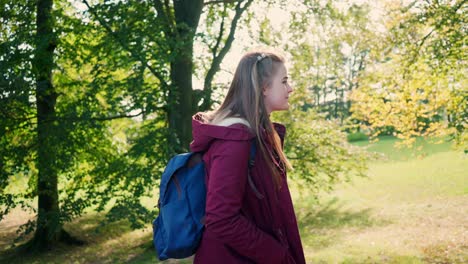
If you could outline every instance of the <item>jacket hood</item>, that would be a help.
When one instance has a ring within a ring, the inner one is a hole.
[[[196,152],[202,152],[207,150],[210,146],[213,141],[217,139],[228,140],[241,141],[250,140],[254,138],[255,134],[251,132],[248,126],[244,124],[240,123],[235,123],[228,126],[216,125],[210,124],[206,122],[204,118],[202,113],[198,113],[192,117],[192,132],[193,140],[190,145],[191,151]]]

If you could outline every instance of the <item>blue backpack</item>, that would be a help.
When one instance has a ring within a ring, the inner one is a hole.
[[[204,228],[204,222],[206,198],[205,173],[205,165],[202,158],[202,153],[191,152],[177,155],[171,158],[162,175],[160,186],[160,195],[158,203],[159,213],[158,217],[153,222],[153,243],[160,260],[165,260],[171,258],[179,259],[188,257],[195,254],[201,239]],[[254,163],[256,148],[253,141],[250,148],[249,167],[249,172]],[[249,185],[258,193],[250,177],[250,172],[248,176]]]

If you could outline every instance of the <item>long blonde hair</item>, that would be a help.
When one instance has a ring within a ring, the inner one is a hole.
[[[212,123],[216,123],[224,119],[231,117],[238,117],[246,119],[249,124],[252,131],[256,136],[257,146],[259,147],[261,155],[265,158],[269,165],[275,185],[279,188],[281,185],[281,173],[279,169],[292,168],[282,149],[281,140],[274,127],[265,106],[263,93],[263,89],[268,89],[271,85],[273,77],[276,73],[280,65],[284,65],[285,61],[283,57],[272,52],[249,52],[243,56],[238,65],[227,94],[223,102],[220,107],[208,116]],[[267,146],[268,142],[272,147],[272,153]],[[280,165],[276,160],[275,154],[278,156]]]

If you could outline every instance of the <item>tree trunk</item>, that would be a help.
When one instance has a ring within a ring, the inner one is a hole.
[[[52,27],[53,24],[51,15],[53,0],[37,0],[37,21],[36,51],[33,66],[36,76],[37,129],[38,143],[38,155],[37,159],[38,177],[37,189],[38,199],[38,215],[36,229],[34,237],[32,241],[33,247],[40,250],[51,248],[60,238],[62,230],[62,224],[60,220],[60,212],[58,198],[57,160],[56,149],[53,145],[56,141],[55,135],[57,131],[54,119],[57,94],[52,84],[53,54],[56,46]]]
[[[178,46],[175,50],[176,57],[171,64],[171,78],[172,86],[169,92],[169,127],[178,142],[174,142],[173,146],[181,146],[183,149],[176,149],[177,153],[188,149],[192,137],[191,132],[191,117],[197,109],[193,104],[192,76],[193,70],[193,40],[199,21],[203,6],[203,1],[199,0],[179,0],[174,2],[174,6],[177,38]]]

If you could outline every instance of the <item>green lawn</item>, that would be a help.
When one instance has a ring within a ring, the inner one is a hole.
[[[441,152],[446,152],[451,150],[452,143],[446,140],[442,139],[437,139],[427,140],[423,138],[419,137],[412,148],[400,147],[395,147],[395,142],[400,142],[402,141],[394,138],[396,137],[388,136],[380,136],[377,141],[373,143],[369,143],[368,141],[359,141],[352,143],[355,145],[365,147],[370,151],[376,152],[384,154],[388,161],[407,161],[413,159],[419,159],[424,157],[430,155]]]
[[[417,141],[421,148],[417,150],[397,149],[392,146],[396,139],[384,138],[378,142],[370,145],[364,141],[355,143],[386,155],[386,159],[371,162],[367,178],[356,178],[350,183],[340,185],[331,193],[322,193],[320,205],[310,203],[306,193],[295,203],[306,256],[308,263],[468,263],[468,224],[468,156],[459,151],[451,150],[449,143],[435,145],[422,141]],[[107,226],[99,232],[93,231],[103,218],[97,215],[89,215],[66,225],[67,229],[76,236],[87,241],[87,245],[79,247],[64,246],[41,256],[29,256],[25,255],[11,259],[4,254],[0,254],[0,263],[25,263],[157,263],[151,242],[151,229],[131,231],[124,221]],[[15,228],[29,216],[16,212],[0,223],[0,250],[6,248],[14,235]],[[182,261],[168,261],[165,263],[191,263],[190,259]]]
[[[369,169],[368,178],[355,179],[351,184],[342,184],[332,193],[322,195],[322,205],[317,208],[308,208],[306,201],[299,201],[298,207],[307,260],[312,263],[466,263],[468,259],[468,230],[466,222],[468,218],[468,156],[460,152],[451,151],[449,143],[437,145],[419,141],[419,150],[399,149],[393,147],[395,139],[385,138],[369,146],[369,150],[384,153],[387,158],[382,161],[373,162]],[[360,142],[361,145],[368,145],[364,142]]]

